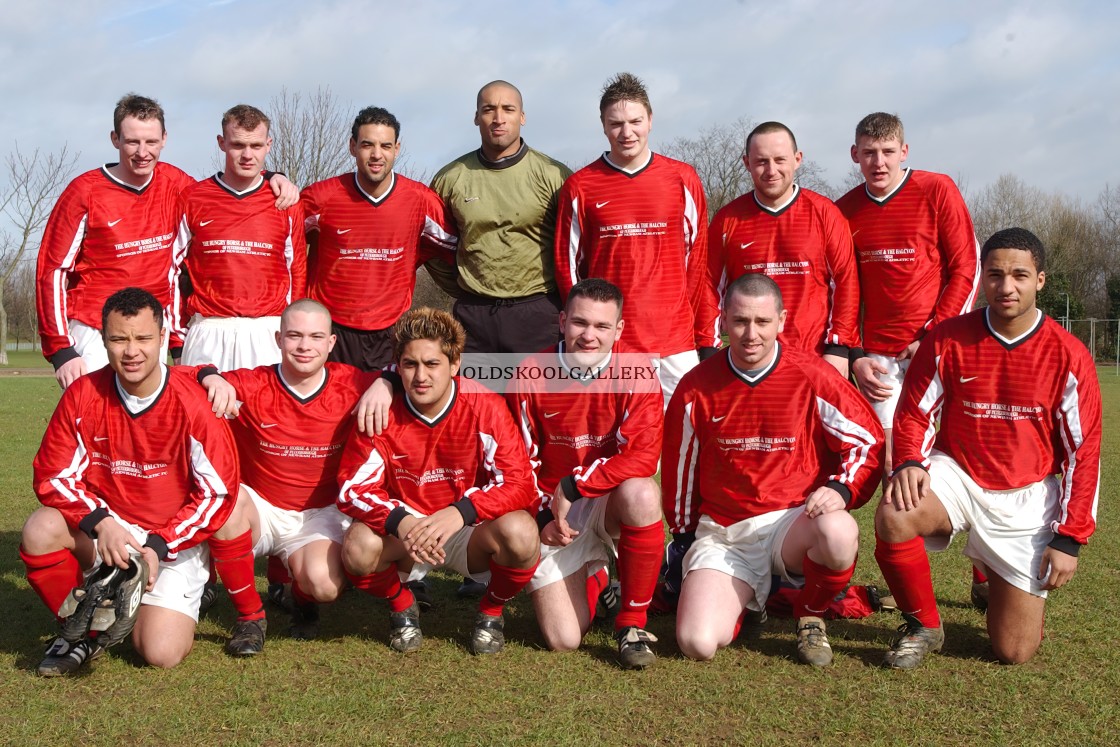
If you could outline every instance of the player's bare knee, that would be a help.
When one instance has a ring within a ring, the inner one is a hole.
[[[913,538],[916,534],[907,512],[897,509],[894,505],[881,502],[876,510],[874,521],[876,536],[883,541],[892,544],[906,541]]]
[[[239,491],[232,511],[224,524],[214,534],[215,539],[226,540],[237,538],[251,529],[248,512],[252,504],[248,495],[242,487]]]
[[[677,636],[678,646],[683,654],[688,658],[699,661],[711,661],[720,647],[714,637],[703,632],[687,628],[683,628],[678,625]]]
[[[611,499],[617,501],[616,511],[620,522],[631,526],[646,526],[659,521],[662,517],[661,494],[656,482],[648,478],[631,478],[624,481],[615,491]]]
[[[179,640],[174,636],[162,635],[160,631],[148,631],[139,627],[133,633],[133,645],[137,652],[148,665],[159,668],[168,669],[175,667],[185,659],[193,647],[193,639]]]
[[[551,627],[546,630],[542,628],[542,632],[547,646],[552,652],[569,652],[578,649],[582,641],[582,637],[578,628],[570,628],[566,626]]]
[[[364,524],[355,523],[347,533],[343,542],[341,553],[343,566],[349,572],[356,575],[366,575],[374,572],[378,566],[384,545],[383,539]]]
[[[53,508],[44,506],[37,509],[26,520],[22,530],[21,543],[25,552],[31,555],[40,555],[56,551],[66,546],[69,530],[64,518],[58,510]]]
[[[859,528],[853,517],[847,511],[835,511],[816,518],[817,526],[816,547],[826,565],[836,568],[846,568],[854,562],[859,547]]]
[[[527,567],[535,563],[539,556],[540,546],[539,536],[535,520],[525,511],[518,510],[505,514],[494,521],[492,530],[499,547],[496,555],[500,564],[516,567]]]
[[[1016,637],[1013,641],[992,639],[992,651],[1001,664],[1012,665],[1027,663],[1038,651],[1042,638],[1034,639],[1023,637]]]
[[[337,599],[341,591],[340,581],[332,577],[326,568],[311,571],[298,579],[299,586],[303,593],[317,603],[330,603]]]

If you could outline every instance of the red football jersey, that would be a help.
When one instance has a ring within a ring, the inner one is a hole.
[[[324,304],[330,311],[334,322],[363,331],[390,328],[411,305],[417,267],[436,257],[454,265],[457,240],[454,225],[442,200],[429,187],[394,173],[389,191],[375,199],[361,188],[352,172],[307,186],[301,196],[310,251],[308,259],[308,296]]]
[[[915,463],[928,469],[931,449],[935,448],[953,458],[978,485],[989,490],[1016,490],[1055,474],[1062,475],[1059,519],[1052,524],[1053,531],[1084,545],[1094,530],[1099,490],[1101,430],[1101,400],[1095,365],[1083,344],[1039,311],[1036,326],[1014,341],[1000,337],[987,323],[987,308],[939,324],[921,344],[905,378],[893,426],[894,469]]]
[[[846,355],[846,348],[860,347],[858,325],[860,297],[859,279],[850,233],[841,213],[828,199],[812,191],[795,186],[795,193],[790,202],[776,211],[765,207],[756,200],[753,191],[734,200],[715,214],[709,234],[709,294],[717,303],[729,283],[745,273],[760,273],[771,277],[781,289],[787,318],[780,340],[793,348]]]
[[[299,204],[282,211],[275,208],[275,198],[266,180],[246,192],[237,193],[222,181],[219,174],[197,184],[183,195],[183,215],[175,245],[175,262],[187,270],[192,289],[184,304],[178,282],[175,286],[176,298],[173,308],[173,318],[185,324],[196,313],[206,317],[249,317],[278,316],[289,303],[304,296],[306,287],[306,245],[303,230],[302,208]]]
[[[235,387],[242,404],[238,417],[230,422],[238,447],[242,482],[253,488],[266,500],[279,508],[297,511],[323,507],[334,503],[338,493],[337,477],[345,443],[355,424],[351,414],[361,395],[380,376],[378,372],[363,372],[346,364],[327,362],[323,384],[311,395],[303,399],[285,383],[277,365],[223,372],[221,376]]]
[[[528,375],[514,379],[508,388],[507,401],[519,425],[535,474],[542,509],[550,508],[553,493],[562,479],[571,478],[572,486],[581,497],[594,498],[607,494],[629,478],[651,478],[658,470],[663,429],[663,398],[653,366],[643,367],[644,371],[629,370],[634,357],[622,344],[616,344],[610,358],[602,364],[598,375],[585,381],[576,376],[561,357],[565,345],[562,341],[557,347],[526,358],[521,365],[522,370],[565,371],[572,375],[565,379],[554,377],[548,381]],[[632,378],[645,374],[645,381]]]
[[[715,309],[705,305],[704,282],[707,235],[707,207],[701,183],[693,167],[655,153],[647,164],[635,172],[627,172],[612,165],[605,155],[567,179],[560,193],[556,237],[556,275],[562,298],[581,278],[600,277],[618,285],[626,299],[626,323],[621,339],[633,349],[666,356],[703,347],[720,346]]]
[[[47,359],[75,343],[69,335],[69,320],[77,320],[95,329],[101,329],[101,310],[108,296],[125,287],[136,286],[151,292],[166,308],[172,301],[172,249],[179,217],[179,194],[195,181],[174,166],[159,162],[148,184],[138,189],[116,179],[107,170],[113,163],[85,173],[73,180],[64,190],[46,223],[37,260],[37,315],[43,353]]]
[[[882,198],[872,197],[864,185],[857,186],[835,203],[847,219],[854,243],[859,268],[863,307],[863,345],[868,352],[889,356],[897,355],[937,323],[969,311],[975,303],[979,274],[979,246],[965,201],[953,181],[945,175],[908,169],[898,188]]]
[[[866,502],[878,487],[884,435],[875,413],[860,393],[817,355],[778,344],[776,359],[753,379],[734,367],[727,351],[708,359],[683,377],[667,409],[662,464],[663,507],[672,533],[693,531],[702,513],[725,527],[750,517],[801,505],[814,489],[826,485],[837,490],[854,509]]]
[[[379,436],[370,436],[354,430],[344,450],[339,476],[338,508],[350,516],[365,523],[380,534],[393,533],[404,515],[425,516],[456,503],[464,515],[480,521],[493,519],[514,510],[531,508],[535,498],[530,467],[519,435],[503,399],[471,380],[454,378],[455,391],[443,413],[429,421],[414,410],[403,395],[394,398],[388,426]]]
[[[172,561],[178,553],[204,541],[225,522],[233,508],[230,491],[236,496],[239,477],[234,442],[226,422],[213,416],[204,392],[197,386],[191,369],[166,369],[162,388],[147,409],[135,415],[122,402],[113,369],[106,367],[79,379],[65,391],[49,423],[34,462],[34,487],[41,504],[59,509],[70,528],[91,532],[98,521],[110,515],[147,530],[167,544],[162,557]]]

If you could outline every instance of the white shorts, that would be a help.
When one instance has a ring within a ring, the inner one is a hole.
[[[431,570],[439,568],[447,568],[451,569],[460,575],[488,585],[491,575],[489,568],[477,573],[470,573],[468,565],[467,547],[471,536],[479,525],[465,526],[448,539],[443,548],[445,553],[445,563],[438,565],[415,563],[408,573],[401,573],[403,583],[422,580]]]
[[[886,400],[880,402],[870,401],[872,408],[878,417],[883,428],[888,430],[893,428],[893,417],[899,401],[904,377],[912,359],[898,360],[894,357],[870,353],[866,356],[887,370],[886,374],[876,374],[880,381],[892,387],[892,391]]]
[[[74,349],[84,361],[88,372],[93,372],[108,365],[108,358],[101,331],[76,320],[68,320],[70,336],[74,341]],[[166,361],[168,353],[167,335],[164,340],[161,350],[161,359]]]
[[[175,561],[161,561],[156,583],[152,591],[144,593],[140,603],[174,610],[188,616],[197,623],[202,593],[210,577],[210,557],[207,544],[203,543],[177,553]],[[131,532],[136,541],[136,547],[142,547],[149,533],[138,526],[121,523]],[[100,554],[96,554],[93,566],[85,572],[87,576],[101,566],[102,562]]]
[[[980,488],[952,458],[935,450],[931,456],[930,487],[946,510],[952,527],[952,534],[947,537],[930,536],[924,539],[928,551],[942,551],[948,548],[953,538],[960,532],[969,532],[963,553],[989,574],[994,573],[1012,585],[1033,595],[1045,598],[1047,594],[1037,576],[1042,556],[1053,536],[1049,526],[1058,516],[1060,486],[1054,475],[1020,489],[999,491]]]
[[[236,317],[231,318],[203,317],[197,314],[191,320],[184,342],[181,363],[185,365],[198,365],[213,364],[221,371],[275,364],[280,362],[281,354],[275,337],[280,328],[280,316],[254,318]]]
[[[661,384],[665,406],[667,406],[681,378],[699,363],[698,353],[694,350],[690,350],[668,356],[664,356],[656,360],[657,372]]]
[[[606,529],[606,517],[609,494],[597,498],[577,500],[572,506],[567,517],[568,524],[580,533],[568,546],[541,545],[540,563],[525,591],[531,593],[583,570],[589,562],[588,575],[608,566],[611,556],[617,558],[616,538],[611,536]]]
[[[241,488],[250,496],[259,518],[260,535],[253,547],[254,557],[277,556],[286,566],[291,555],[312,542],[327,540],[341,545],[345,532],[353,521],[332,505],[299,511],[280,508],[270,503],[248,485],[242,484]]]
[[[697,569],[712,569],[725,573],[746,583],[754,592],[754,598],[746,606],[755,611],[763,610],[771,589],[772,576],[776,575],[791,586],[799,588],[804,582],[802,576],[794,576],[787,572],[782,559],[782,548],[786,537],[793,524],[804,511],[803,505],[755,516],[725,527],[705,515],[701,516],[696,532],[696,538],[683,560],[683,577]]]

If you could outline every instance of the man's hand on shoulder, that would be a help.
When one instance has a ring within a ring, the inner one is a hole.
[[[64,391],[76,380],[88,372],[85,362],[81,357],[76,357],[63,364],[55,372],[55,377],[57,382]]]
[[[237,399],[237,392],[234,386],[228,382],[219,374],[214,373],[202,379],[201,385],[207,392],[207,398],[212,406],[212,412],[218,417],[234,418],[238,416],[240,404]]]
[[[279,210],[285,210],[297,204],[299,200],[299,190],[284,174],[272,173],[269,179],[269,184],[272,191],[277,198],[275,202],[275,207]]]
[[[378,435],[384,430],[388,423],[389,412],[393,399],[393,388],[390,382],[383,377],[379,377],[361,396],[354,411],[357,418],[357,425],[359,432],[368,435]]]

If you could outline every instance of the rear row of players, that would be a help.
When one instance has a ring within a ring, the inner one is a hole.
[[[806,587],[797,613],[800,657],[813,664],[832,658],[819,611],[852,574],[856,527],[845,512],[872,493],[879,463],[896,471],[886,497],[902,510],[877,521],[880,563],[908,622],[888,662],[909,667],[941,642],[933,594],[898,592],[926,558],[915,536],[970,528],[974,515],[961,507],[927,518],[931,485],[907,467],[911,461],[933,470],[932,492],[948,504],[928,458],[934,429],[908,442],[890,432],[906,368],[934,326],[972,308],[978,275],[978,248],[964,202],[948,177],[901,168],[908,152],[898,117],[873,113],[860,122],[851,154],[867,180],[835,205],[794,183],[801,157],[790,129],[772,121],[754,128],[743,155],[755,189],[717,212],[709,232],[703,191],[693,169],[649,150],[652,109],[641,81],[622,73],[605,86],[599,112],[611,150],[576,174],[524,145],[521,92],[501,80],[483,86],[475,102],[482,147],[444,167],[428,189],[393,173],[400,123],[382,108],[362,110],[350,134],[356,172],[310,186],[293,209],[291,184],[262,170],[270,142],[267,117],[251,107],[234,107],[222,121],[226,171],[179,194],[186,175],[156,163],[165,138],[161,111],[151,100],[126,96],[117,108],[113,137],[122,161],[75,179],[52,216],[40,255],[39,305],[45,348],[64,388],[113,357],[102,301],[124,283],[145,286],[169,323],[165,343],[188,364],[214,364],[239,392],[234,397],[215,375],[202,378],[219,410],[251,400],[250,383],[269,391],[266,404],[318,402],[329,376],[315,352],[282,353],[290,336],[319,340],[332,358],[374,369],[395,358],[406,382],[393,407],[415,414],[438,392],[459,403],[460,382],[442,390],[432,369],[456,364],[460,352],[554,350],[561,329],[560,355],[592,355],[614,341],[658,359],[656,369],[665,402],[698,360],[716,354],[721,330],[729,336],[719,387],[700,384],[669,406],[663,463],[666,513],[677,551],[690,544],[679,633],[682,651],[702,659],[731,639],[743,608],[762,609],[772,571]],[[492,571],[471,647],[481,653],[501,647],[501,603],[529,581],[546,640],[554,649],[577,646],[605,575],[599,558],[577,560],[600,545],[618,550],[624,612],[619,617],[620,657],[628,667],[650,663],[652,638],[643,628],[663,539],[655,484],[661,417],[636,420],[647,408],[620,407],[628,428],[572,404],[548,406],[534,427],[526,404],[515,410],[537,472],[546,582],[531,581],[537,543],[519,544],[523,518],[481,523],[468,540],[457,529],[536,505],[535,490],[521,506],[507,467],[486,473],[492,486],[473,493],[475,470],[446,466],[425,446],[369,453],[343,490],[340,506],[370,532],[352,529],[341,556],[327,522],[335,498],[334,469],[296,487],[282,468],[241,464],[244,493],[236,502],[210,500],[198,515],[169,514],[165,540],[192,546],[212,530],[209,552],[239,611],[231,652],[254,653],[263,643],[263,608],[251,582],[253,550],[286,559],[299,618],[335,596],[345,581],[392,600],[395,649],[419,644],[416,609],[391,564],[444,562]],[[976,464],[999,451],[979,434],[963,464],[979,490],[1005,490],[1061,474],[1056,516],[1031,525],[1055,535],[1056,552],[1037,547],[1038,562],[1063,569],[1047,583],[1063,582],[1093,526],[1100,416],[1094,376],[1050,351],[1043,377],[1063,375],[1061,410],[1045,395],[1007,389],[1004,376],[971,373],[955,383],[938,374],[920,400],[925,418],[937,421],[950,394],[973,381],[995,388],[970,393],[963,422],[1004,429],[991,437],[1015,457]],[[1010,355],[1049,327],[1001,329],[997,307],[1039,314],[1021,283],[1044,283],[1043,254],[1035,239],[1015,234],[991,248],[1029,253],[1030,266],[983,270],[990,303],[984,326]],[[75,584],[56,544],[93,562],[86,540],[96,536],[106,562],[121,562],[125,540],[102,541],[97,501],[67,486],[66,500],[89,508],[46,544],[25,537],[24,553],[35,589],[38,568],[59,581],[47,606]],[[272,448],[258,460],[307,459],[321,466],[338,455],[347,429],[340,403],[329,403],[339,431],[316,445],[275,438],[282,421],[256,414],[243,444]],[[422,261],[456,300],[455,317],[466,329],[465,343],[448,319],[398,319],[410,303],[415,267]],[[613,308],[613,323],[573,313],[574,289],[588,277],[603,277],[626,294],[626,325],[617,291],[595,290],[588,298]],[[723,547],[701,515],[718,526],[767,533],[771,554],[757,559]],[[280,312],[304,291],[326,308],[291,307],[334,317],[323,330],[299,333],[281,325]],[[298,548],[268,535],[298,529],[304,519],[272,515],[266,506],[324,510]],[[480,464],[494,470],[497,437],[476,425],[451,458],[481,447]],[[157,636],[147,645],[172,649],[148,660],[175,663],[190,647],[193,617],[181,636]],[[389,389],[383,381],[359,420],[368,433],[382,424]],[[419,380],[405,375],[404,347],[436,341],[443,357],[413,359]],[[166,461],[108,457],[100,450],[113,479]],[[60,641],[47,661],[83,661],[97,646]],[[1044,590],[1003,577],[992,585],[1007,610],[1015,588],[1034,599]],[[719,399],[779,391],[771,405],[747,412]],[[820,375],[821,360],[856,382],[879,418],[841,377]],[[232,371],[279,360],[281,366],[252,380]],[[415,433],[429,437],[444,422],[437,407]],[[398,476],[405,506],[377,491]],[[992,632],[997,652],[1006,660],[1022,659],[1024,648],[1005,647]],[[442,483],[454,499],[413,502]],[[580,567],[549,571],[554,547],[572,548],[556,556]],[[968,553],[987,569],[1007,570],[972,546]],[[83,458],[110,436],[82,438]],[[795,395],[780,370],[805,377]],[[573,318],[589,328],[575,351]],[[36,475],[40,495],[62,483]],[[802,505],[803,521],[772,513]],[[394,322],[425,328],[394,337]],[[1005,289],[989,288],[988,274],[1004,276]],[[1028,362],[1026,386],[1042,386]],[[571,452],[545,460],[549,448]],[[892,458],[891,443],[910,449]]]

